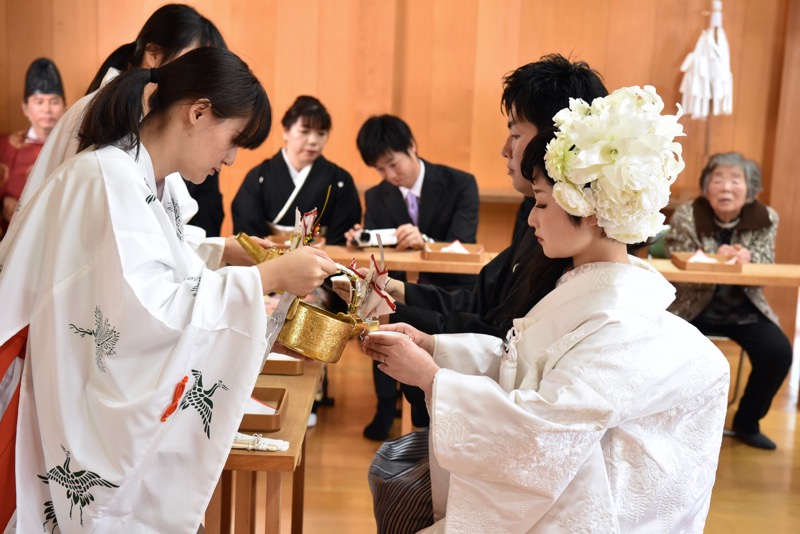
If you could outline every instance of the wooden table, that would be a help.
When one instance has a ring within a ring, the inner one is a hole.
[[[259,375],[257,386],[283,388],[288,390],[287,411],[279,431],[264,433],[264,437],[289,441],[288,451],[266,452],[231,449],[222,475],[207,511],[205,526],[206,532],[227,534],[231,533],[231,519],[235,522],[233,530],[236,534],[255,533],[258,504],[258,477],[266,477],[265,511],[265,534],[280,534],[281,496],[282,472],[293,472],[292,509],[292,519],[291,530],[293,534],[302,532],[305,434],[308,420],[321,371],[321,363],[306,359],[303,376]],[[234,482],[236,491],[234,500],[232,493]]]
[[[686,270],[680,269],[667,259],[649,259],[648,262],[652,265],[668,280],[675,283],[700,283],[761,286],[800,287],[800,265],[788,264],[761,264],[753,263],[743,265],[741,273],[702,271]]]
[[[790,264],[760,264],[754,263],[742,265],[742,273],[685,270],[679,269],[668,259],[650,259],[649,262],[669,281],[675,283],[700,283],[795,288],[784,293],[789,303],[782,316],[782,328],[792,344],[794,344],[797,317],[798,299],[798,290],[800,286],[800,265]]]
[[[440,261],[423,259],[421,250],[406,250],[400,251],[387,247],[384,251],[384,258],[386,266],[391,270],[398,271],[406,271],[408,281],[417,281],[419,272],[454,274],[478,274],[483,266],[496,256],[496,253],[484,252],[481,257],[480,261]],[[354,258],[359,267],[368,267],[370,256],[374,254],[376,259],[380,262],[379,248],[367,248],[361,249],[342,246],[325,246],[324,249],[331,259],[341,264],[348,266]]]

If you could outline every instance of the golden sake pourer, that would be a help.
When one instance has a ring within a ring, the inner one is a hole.
[[[352,300],[348,308],[348,313],[340,313],[335,314],[295,297],[288,311],[285,321],[276,341],[303,355],[323,362],[334,363],[340,359],[348,339],[378,329],[378,320],[365,321],[356,314],[361,303]],[[283,254],[283,250],[276,248],[264,249],[244,233],[238,233],[235,238],[257,263],[273,259]],[[337,263],[340,272],[348,277],[354,290],[358,276],[350,269]]]

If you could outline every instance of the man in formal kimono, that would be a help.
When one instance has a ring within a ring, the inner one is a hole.
[[[357,144],[363,161],[378,172],[383,181],[365,192],[364,229],[394,229],[398,249],[422,249],[425,243],[433,241],[475,243],[478,223],[479,200],[477,183],[473,175],[444,165],[434,164],[419,157],[417,144],[409,127],[401,118],[391,115],[372,116],[362,125],[357,137]],[[397,384],[375,368],[374,373],[378,407],[374,420],[365,428],[364,435],[370,439],[381,441],[386,438],[394,418]],[[471,275],[420,273],[420,282],[447,287],[459,287],[473,284],[476,278]],[[353,244],[357,228],[348,232],[348,243]],[[403,280],[405,273],[392,272],[389,276]]]
[[[527,310],[543,295],[530,290],[532,260],[540,249],[531,228],[525,224],[514,234],[511,245],[482,268],[476,284],[468,288],[449,291],[437,286],[414,284],[391,280],[387,288],[398,304],[397,311],[392,317],[392,322],[407,322],[429,333],[476,332],[504,336],[513,317],[508,315],[509,304],[516,299],[527,300],[523,305]],[[524,149],[537,132],[553,127],[553,117],[557,111],[567,106],[570,98],[581,98],[587,101],[608,94],[599,74],[584,62],[571,62],[557,53],[543,57],[538,61],[521,66],[504,78],[501,105],[507,118],[508,134],[500,153],[507,159],[507,171],[514,189],[526,197],[532,197],[530,183],[523,178],[519,169]],[[532,206],[532,202],[524,202],[523,206]]]
[[[16,210],[17,204],[30,172],[46,140],[65,110],[65,101],[62,80],[54,63],[46,58],[40,58],[33,61],[27,71],[22,109],[30,124],[28,129],[0,136],[0,201],[2,205],[2,215],[0,215],[0,239]]]
[[[391,322],[406,322],[428,333],[452,333],[469,332],[482,333],[503,337],[510,326],[515,312],[524,313],[549,291],[547,284],[536,285],[538,276],[532,274],[539,264],[535,260],[541,257],[541,249],[527,223],[513,235],[512,244],[481,269],[476,284],[466,288],[448,290],[440,286],[409,283],[392,279],[386,288],[397,302],[397,309],[391,318]],[[501,104],[507,119],[508,135],[500,153],[507,159],[507,171],[514,189],[532,200],[531,184],[521,176],[520,165],[524,149],[537,132],[553,127],[553,117],[557,111],[567,106],[570,98],[581,98],[588,101],[608,93],[599,75],[584,62],[571,62],[559,54],[552,54],[518,68],[504,78]],[[428,426],[428,416],[420,390],[402,385],[404,393],[412,404],[412,421],[416,427]],[[533,202],[524,202],[522,206],[532,206]]]

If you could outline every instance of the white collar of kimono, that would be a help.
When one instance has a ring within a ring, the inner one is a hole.
[[[159,200],[162,199],[165,180],[157,182],[155,178],[153,163],[150,155],[143,143],[140,142],[138,146],[138,159],[136,152],[136,147],[132,148],[128,153],[136,163],[143,175],[151,191],[155,192]]]
[[[552,305],[573,298],[585,299],[587,309],[608,307],[610,303],[599,296],[606,287],[623,286],[628,289],[613,296],[616,308],[624,300],[624,306],[646,317],[655,318],[663,312],[675,298],[675,289],[658,271],[645,261],[633,256],[628,255],[629,264],[605,262],[585,264],[564,274],[558,282],[557,289],[548,294],[529,312],[529,316],[535,316],[541,313],[548,313]],[[586,295],[590,292],[595,293],[595,298],[587,299]],[[517,319],[513,320],[516,328]]]
[[[413,186],[409,189],[402,186],[398,186],[405,200],[409,192],[413,192],[415,196],[419,199],[421,198],[421,194],[422,186],[424,180],[425,170],[425,166],[423,161],[420,157],[419,161],[420,165],[420,172],[416,181]]]
[[[295,187],[299,187],[303,185],[309,174],[312,167],[313,163],[306,166],[298,172],[291,163],[285,148],[281,148],[281,153],[285,161],[289,171],[291,177]]]

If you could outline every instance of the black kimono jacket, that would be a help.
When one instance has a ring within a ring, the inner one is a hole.
[[[345,170],[320,156],[315,161],[308,176],[291,207],[279,221],[273,221],[292,193],[295,187],[283,156],[280,151],[270,159],[266,160],[248,172],[232,204],[232,212],[234,233],[242,232],[260,237],[271,234],[268,223],[274,222],[280,225],[293,226],[295,222],[295,206],[303,213],[314,208],[322,212],[329,185],[331,189],[330,198],[320,221],[327,243],[334,245],[345,245],[344,233],[361,221],[362,210],[358,193],[351,175]]]

